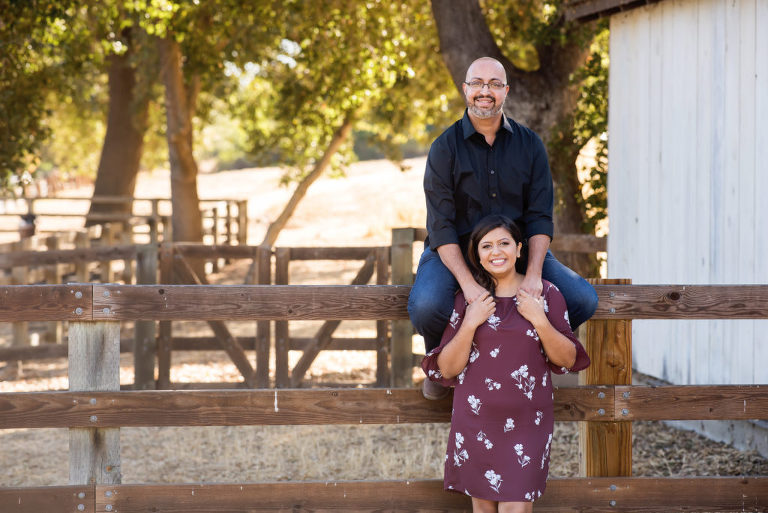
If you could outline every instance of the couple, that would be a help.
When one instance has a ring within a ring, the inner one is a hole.
[[[556,260],[548,249],[553,233],[553,185],[544,144],[535,133],[501,113],[509,89],[503,64],[485,56],[470,64],[463,87],[467,106],[464,116],[436,139],[430,150],[424,178],[428,234],[408,303],[410,319],[425,341],[427,355],[422,365],[428,376],[422,388],[426,399],[441,399],[455,385],[454,415],[446,462],[445,487],[473,496],[474,511],[530,511],[531,503],[544,489],[551,436],[551,382],[548,371],[578,370],[587,366],[589,359],[571,332],[593,314],[597,306],[597,294],[585,280]],[[520,337],[528,336],[535,344],[535,363],[510,354],[525,343]],[[482,403],[480,395],[503,388],[508,401]],[[549,353],[553,344],[558,348],[576,346],[576,355],[564,359]],[[544,428],[535,438],[539,446],[533,454],[528,439],[533,426]],[[509,372],[493,377],[498,362]],[[468,432],[491,421],[502,425]],[[501,462],[514,464],[499,472]],[[513,349],[504,352],[503,340]],[[513,266],[521,250],[517,271]],[[474,394],[470,384],[481,389]]]

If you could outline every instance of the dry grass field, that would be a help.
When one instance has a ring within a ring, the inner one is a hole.
[[[216,482],[242,482],[298,480],[414,479],[441,477],[448,425],[210,427],[206,428],[129,428],[121,430],[123,483]],[[422,226],[426,217],[421,188],[424,158],[407,161],[407,172],[381,160],[354,164],[345,179],[320,179],[312,188],[277,243],[283,246],[389,245],[391,227]],[[738,475],[768,475],[768,462],[755,453],[747,453],[659,423],[637,422],[634,428],[634,474],[649,476]],[[66,485],[68,432],[61,429],[24,430],[0,430],[0,486]],[[248,198],[251,245],[260,242],[269,219],[274,218],[291,192],[277,185],[281,174],[276,168],[202,174],[199,181],[200,197]],[[324,352],[309,369],[308,382],[369,383],[375,380],[375,358],[372,352]],[[25,363],[19,376],[14,365],[0,366],[0,392],[67,389],[66,362],[59,359]],[[173,382],[238,381],[238,372],[223,352],[174,353],[172,373]],[[578,473],[577,429],[575,423],[557,423],[552,452],[552,476],[572,476]],[[354,264],[314,262],[291,265],[291,283],[333,284],[349,282],[356,271]],[[167,173],[142,174],[137,187],[137,197],[169,195]],[[243,262],[225,267],[210,279],[216,283],[242,283],[246,266]],[[344,323],[337,335],[372,336],[373,323]],[[205,324],[191,322],[174,325],[174,333],[211,335]],[[131,355],[122,355],[121,383],[132,383]],[[318,324],[309,322],[292,325],[292,334],[307,336]],[[234,333],[253,334],[253,322],[231,326]],[[10,326],[0,326],[0,345],[9,344]],[[86,189],[66,191],[69,196],[87,196],[90,192]],[[291,352],[292,365],[301,354]]]

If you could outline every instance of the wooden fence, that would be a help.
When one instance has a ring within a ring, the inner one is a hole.
[[[43,227],[38,227],[38,232],[50,231],[44,228],[47,219],[82,218],[88,223],[110,223],[124,225],[128,233],[146,233],[147,237],[143,242],[155,243],[161,240],[168,242],[172,240],[170,219],[171,215],[171,200],[167,198],[136,198],[128,196],[96,196],[92,197],[36,197],[23,199],[21,209],[11,203],[11,207],[0,213],[0,219],[9,218],[16,219],[24,215],[33,214]],[[205,231],[209,236],[211,244],[247,244],[248,219],[247,214],[247,200],[210,198],[200,200]],[[123,213],[88,213],[91,204],[119,206]],[[0,227],[0,232],[18,231],[18,227]],[[53,202],[57,205],[55,209],[44,204]],[[61,208],[62,203],[66,204],[66,208]],[[138,228],[145,227],[145,232]]]
[[[0,489],[0,512],[114,511],[124,513],[166,512],[341,511],[470,511],[468,497],[442,492],[440,480],[345,482],[124,485],[120,483],[119,427],[140,426],[259,425],[448,422],[451,400],[425,401],[417,389],[369,389],[154,391],[119,391],[119,321],[172,320],[405,320],[408,286],[305,286],[87,285],[0,287],[0,321],[65,320],[70,322],[69,364],[70,392],[0,393],[0,429],[57,427],[70,429],[70,483],[66,486]],[[596,285],[601,305],[588,325],[585,343],[594,363],[580,378],[583,386],[555,389],[555,420],[584,422],[580,437],[583,477],[550,480],[546,494],[537,503],[537,511],[765,511],[768,507],[768,476],[750,477],[631,478],[631,423],[636,420],[768,419],[768,397],[763,386],[631,386],[631,319],[743,319],[768,318],[768,286],[658,286],[612,283]]]

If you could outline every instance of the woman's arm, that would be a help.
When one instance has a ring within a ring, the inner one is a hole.
[[[555,365],[569,369],[576,363],[577,349],[573,342],[554,327],[549,320],[543,307],[543,298],[536,298],[521,289],[518,292],[518,309],[522,316],[530,322],[536,330],[548,359]]]
[[[458,330],[454,336],[444,347],[438,356],[437,363],[443,377],[447,379],[453,378],[461,372],[467,364],[469,357],[474,336],[476,329],[495,312],[495,302],[490,293],[486,292],[467,306],[464,318]]]

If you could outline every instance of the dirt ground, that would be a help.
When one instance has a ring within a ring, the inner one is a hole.
[[[295,480],[412,479],[441,478],[448,430],[448,424],[429,425],[212,427],[200,428],[126,428],[121,430],[123,483],[236,482]],[[281,246],[306,246],[388,245],[392,227],[424,226],[425,210],[421,187],[424,158],[407,161],[410,169],[403,171],[383,160],[354,164],[345,179],[322,179],[315,183],[277,243]],[[656,422],[636,422],[633,426],[633,473],[639,476],[768,475],[768,462],[753,452],[744,452]],[[68,431],[63,429],[0,430],[0,486],[34,486],[67,484]],[[199,180],[200,197],[248,198],[249,202],[249,244],[260,243],[269,220],[275,217],[290,194],[290,189],[278,186],[280,171],[274,168],[203,174]],[[308,372],[308,382],[370,383],[375,380],[375,355],[369,351],[328,352],[321,354]],[[0,393],[67,389],[65,360],[26,361],[19,376],[14,365],[0,365]],[[232,363],[222,352],[173,353],[172,382],[239,381],[239,374]],[[551,476],[578,476],[577,424],[565,422],[556,424],[552,453]],[[291,283],[348,283],[356,271],[354,265],[316,262],[292,264]],[[169,195],[168,173],[157,172],[140,176],[136,196],[143,197]],[[232,264],[210,279],[217,283],[242,283],[247,263]],[[343,322],[337,336],[373,336],[373,323]],[[201,323],[175,323],[174,333],[211,335],[206,325]],[[121,358],[121,383],[132,383],[131,355]],[[292,323],[291,335],[306,336],[316,328],[317,323]],[[254,323],[239,323],[230,327],[235,334],[253,334]],[[0,346],[10,343],[10,325],[0,326]],[[89,189],[67,190],[67,196],[89,196]],[[297,361],[301,353],[291,352],[291,365]],[[414,350],[421,349],[416,336]],[[132,328],[125,325],[126,337]]]

